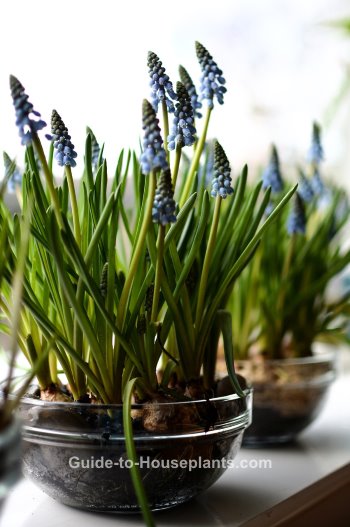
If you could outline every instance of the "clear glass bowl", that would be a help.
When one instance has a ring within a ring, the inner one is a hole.
[[[40,487],[45,493],[64,504],[93,511],[118,512],[137,512],[139,509],[131,481],[129,461],[126,453],[122,422],[122,407],[118,405],[97,405],[74,403],[50,403],[28,398],[22,401],[19,411],[23,424],[23,456],[24,474]],[[168,508],[187,501],[213,484],[229,466],[240,447],[244,430],[251,422],[252,393],[246,389],[246,398],[240,398],[236,395],[198,401],[167,403],[152,403],[152,407],[145,405],[134,405],[132,411],[134,435],[140,470],[150,506],[154,510]],[[149,420],[150,412],[158,421],[160,413],[164,418],[163,425],[155,432],[147,432],[144,428],[145,414]]]
[[[244,437],[244,446],[259,446],[290,442],[317,417],[322,409],[330,386],[335,377],[335,354],[321,354],[315,356],[293,359],[236,361],[237,372],[244,376],[254,389],[253,421]]]
[[[20,424],[18,420],[13,419],[10,425],[0,432],[0,513],[5,500],[8,493],[21,476],[21,435]]]

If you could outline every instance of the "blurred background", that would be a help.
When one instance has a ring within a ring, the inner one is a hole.
[[[6,0],[1,2],[0,13],[2,24],[0,35],[1,57],[0,80],[0,145],[22,165],[23,152],[14,122],[14,114],[8,86],[8,77],[11,72],[21,80],[34,106],[48,123],[53,107],[61,114],[70,131],[82,164],[86,124],[92,128],[99,142],[105,142],[107,158],[113,170],[120,147],[137,147],[141,131],[141,100],[149,95],[146,55],[150,49],[159,55],[174,84],[178,78],[178,64],[183,64],[197,82],[200,74],[194,50],[194,41],[199,40],[211,53],[226,77],[228,91],[224,105],[214,109],[210,135],[218,137],[229,155],[236,173],[246,161],[252,170],[266,163],[270,142],[275,142],[279,148],[282,162],[289,164],[303,163],[309,144],[312,120],[318,120],[323,126],[323,136],[327,163],[326,170],[334,179],[350,185],[347,167],[350,161],[350,89],[348,93],[350,58],[350,39],[345,32],[330,23],[350,14],[350,0],[236,0],[159,2],[92,0],[77,2],[64,0],[54,3],[41,0],[11,2]]]

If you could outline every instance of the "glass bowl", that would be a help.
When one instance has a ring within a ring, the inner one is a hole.
[[[274,360],[256,360],[236,361],[237,372],[244,376],[254,389],[253,420],[252,424],[247,431],[244,438],[244,446],[263,446],[294,441],[295,437],[314,421],[322,409],[330,386],[335,377],[335,355],[331,353],[302,358]]]
[[[13,419],[11,423],[4,429],[0,433],[0,513],[5,500],[8,493],[15,484],[21,478],[21,432],[19,420]]]
[[[122,405],[100,405],[73,403],[51,403],[29,398],[22,400],[19,411],[23,424],[23,460],[24,474],[35,483],[47,494],[58,501],[71,506],[93,511],[114,512],[138,512],[139,508],[130,476],[130,462],[126,453],[122,422]],[[236,395],[205,400],[168,403],[154,403],[146,405],[133,405],[132,410],[134,437],[141,474],[151,509],[156,510],[168,508],[187,501],[213,484],[230,465],[240,447],[244,430],[251,423],[252,390],[246,390],[246,398],[240,398]],[[164,415],[163,426],[152,432],[145,430],[145,416],[150,417],[152,422],[152,415]]]

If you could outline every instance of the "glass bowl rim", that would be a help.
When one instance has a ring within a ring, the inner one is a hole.
[[[71,407],[78,410],[79,408],[97,410],[110,409],[118,410],[123,409],[123,404],[118,404],[114,403],[108,404],[84,403],[72,401],[65,402],[59,401],[44,401],[40,399],[24,397],[20,400],[19,406],[25,405],[32,406],[39,406],[45,408],[66,408]],[[155,402],[152,404],[164,407],[168,407],[184,405],[184,406],[213,403],[228,403],[237,400],[249,399],[254,390],[253,387],[249,387],[243,390],[245,397],[244,399],[235,393],[225,396],[215,397],[207,399],[197,399],[181,401],[161,402]],[[144,403],[132,403],[131,409],[142,409],[146,405],[151,403],[151,400]]]

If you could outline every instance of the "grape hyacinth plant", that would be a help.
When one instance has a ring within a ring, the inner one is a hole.
[[[350,262],[350,251],[342,247],[346,224],[350,216],[350,209],[345,191],[341,188],[328,185],[322,180],[320,194],[314,191],[315,165],[320,179],[320,163],[323,158],[323,149],[320,139],[320,127],[314,124],[309,159],[310,163],[308,176],[299,168],[299,188],[291,203],[282,213],[261,242],[255,258],[238,280],[230,301],[232,308],[235,358],[245,359],[259,352],[262,357],[273,359],[311,356],[316,341],[332,343],[347,341],[346,331],[350,310],[350,295],[346,292],[339,294],[337,298],[329,298],[329,286]],[[320,204],[320,199],[326,195],[328,200]],[[286,182],[280,182],[278,187],[287,186]],[[266,171],[263,176],[266,185]],[[275,182],[273,177],[269,183]]]
[[[136,462],[133,430],[139,421],[131,412],[131,402],[148,403],[204,399],[216,391],[215,363],[219,337],[223,334],[231,391],[244,399],[245,393],[235,375],[232,352],[232,322],[226,307],[235,282],[253,257],[265,233],[277,219],[294,193],[295,187],[275,197],[274,208],[268,218],[264,213],[271,196],[271,188],[263,189],[261,181],[251,190],[247,185],[247,166],[233,182],[228,157],[219,142],[215,140],[213,180],[207,189],[205,174],[199,185],[195,176],[201,163],[214,97],[222,104],[225,91],[222,73],[205,47],[196,42],[196,50],[202,72],[201,93],[208,106],[203,129],[195,140],[193,96],[180,81],[176,93],[157,55],[149,53],[148,62],[153,94],[151,103],[145,99],[142,105],[142,152],[121,151],[112,177],[107,160],[99,153],[97,163],[93,133],[88,129],[85,146],[83,174],[78,185],[73,176],[77,154],[67,128],[59,114],[54,110],[51,117],[52,137],[48,154],[44,150],[39,134],[45,123],[31,119],[32,108],[21,84],[11,76],[11,90],[21,137],[26,144],[20,218],[31,207],[27,257],[23,269],[23,300],[18,327],[18,345],[30,365],[35,366],[40,398],[44,401],[122,405],[127,457]],[[21,260],[19,241],[25,232],[19,219],[1,207],[1,225],[8,225],[8,257],[4,262],[2,306],[6,316],[10,315],[11,286],[14,270]],[[153,523],[139,470],[135,463],[131,471],[136,494],[148,525]],[[163,430],[168,424],[166,411],[151,412],[152,420],[140,419],[147,433]],[[194,148],[190,168],[179,171],[181,148],[192,144]],[[174,108],[175,112],[172,133],[168,133],[167,112]],[[156,113],[160,102],[163,110],[163,130]],[[61,183],[56,182],[55,171],[63,178]]]

